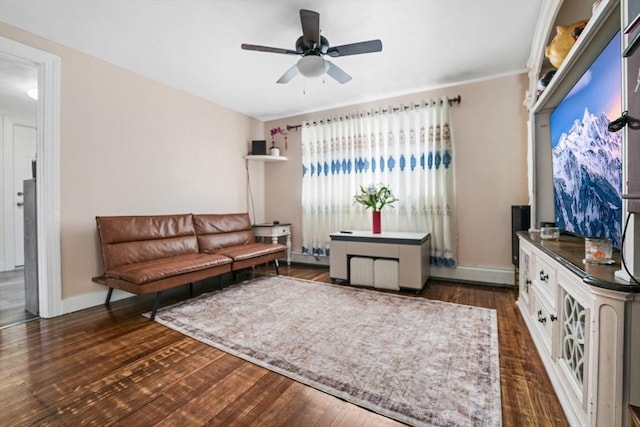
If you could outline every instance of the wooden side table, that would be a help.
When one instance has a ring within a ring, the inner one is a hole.
[[[253,225],[253,231],[255,236],[261,238],[271,238],[273,244],[278,243],[278,239],[281,237],[286,237],[287,257],[287,265],[291,265],[291,223],[280,224],[266,223],[264,224],[257,224]]]

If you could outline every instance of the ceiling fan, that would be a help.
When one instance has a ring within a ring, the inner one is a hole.
[[[327,39],[320,35],[319,18],[319,13],[310,10],[300,9],[300,16],[303,35],[297,39],[295,50],[262,46],[242,43],[241,48],[247,50],[294,55],[301,55],[299,61],[281,76],[277,83],[287,83],[298,74],[308,77],[316,77],[326,73],[340,83],[343,84],[351,80],[351,76],[330,61],[324,59],[324,56],[337,57],[382,51],[382,42],[378,39],[332,47],[331,48]]]

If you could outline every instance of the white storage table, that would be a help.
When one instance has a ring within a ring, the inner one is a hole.
[[[330,245],[330,276],[333,281],[340,282],[348,282],[352,285],[356,285],[395,290],[406,289],[421,291],[428,280],[429,274],[430,242],[430,234],[426,233],[404,232],[385,232],[378,234],[366,231],[354,231],[332,233]]]

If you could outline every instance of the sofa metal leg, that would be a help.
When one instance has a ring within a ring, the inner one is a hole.
[[[108,307],[109,307],[110,303],[110,300],[112,296],[113,290],[113,288],[111,287],[109,287],[105,302],[105,306]]]
[[[279,265],[277,258],[275,261],[274,259],[275,271],[276,271],[276,275],[279,275],[279,267],[278,269]]]
[[[160,292],[157,292],[153,307],[150,319],[152,322],[155,318],[156,312],[158,307],[161,296],[163,291],[158,291]]]

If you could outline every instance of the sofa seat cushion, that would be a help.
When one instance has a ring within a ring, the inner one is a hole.
[[[155,281],[182,274],[214,267],[226,264],[230,264],[233,261],[228,257],[218,254],[196,253],[194,254],[186,254],[129,264],[120,265],[105,272],[105,277],[118,279],[130,282],[139,285]]]
[[[280,244],[266,243],[258,243],[252,243],[240,245],[221,248],[215,251],[216,254],[223,255],[230,258],[235,262],[277,253],[286,251],[286,246]]]

